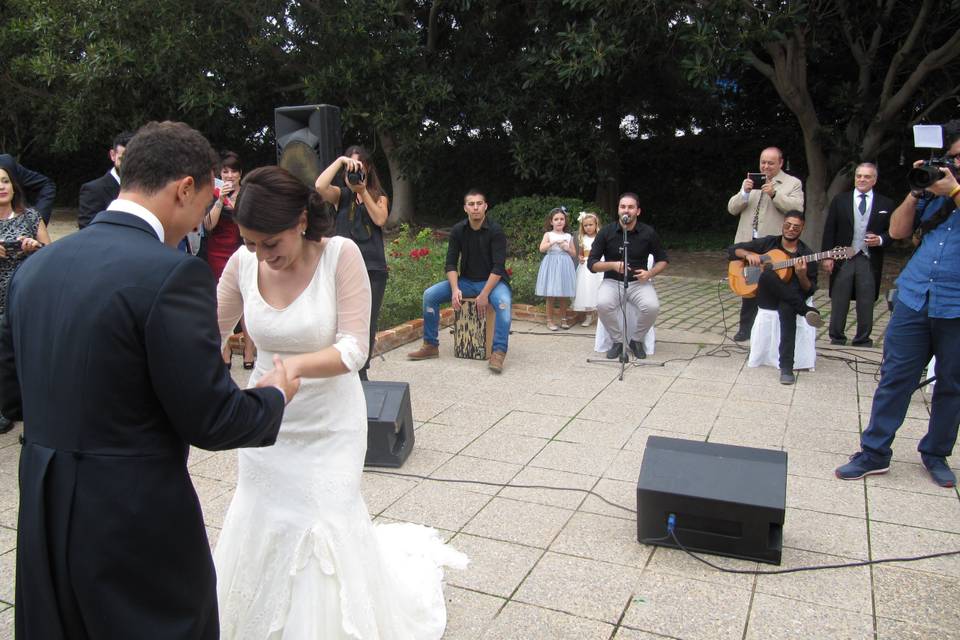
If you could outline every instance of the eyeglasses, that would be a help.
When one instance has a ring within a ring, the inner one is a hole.
[[[803,223],[795,223],[797,224],[785,222],[783,225],[784,230],[785,229],[792,229],[801,230],[803,226]]]

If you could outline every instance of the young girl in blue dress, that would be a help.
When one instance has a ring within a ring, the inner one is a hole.
[[[547,326],[552,332],[560,328],[569,329],[566,314],[569,301],[576,293],[576,282],[575,263],[577,256],[575,244],[569,230],[569,226],[565,209],[555,207],[548,215],[545,222],[546,230],[538,248],[544,255],[539,270],[535,290],[536,296],[546,297],[546,310]],[[559,307],[560,327],[554,320],[554,306],[555,300]]]

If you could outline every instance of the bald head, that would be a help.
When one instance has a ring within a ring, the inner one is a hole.
[[[770,180],[780,172],[783,164],[783,155],[781,150],[776,147],[768,147],[762,151],[760,157],[759,170]]]

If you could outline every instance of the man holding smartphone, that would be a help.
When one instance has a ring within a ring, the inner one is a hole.
[[[760,237],[779,235],[783,224],[785,212],[793,210],[803,211],[804,203],[803,187],[800,180],[783,172],[783,153],[778,147],[768,147],[760,154],[759,173],[748,173],[742,184],[741,189],[730,198],[727,208],[729,213],[740,218],[734,243],[744,243]],[[756,298],[742,298],[739,329],[733,339],[738,342],[748,340],[758,308]]]

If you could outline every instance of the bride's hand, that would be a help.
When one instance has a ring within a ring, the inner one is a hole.
[[[291,377],[286,368],[282,360],[277,354],[273,356],[274,369],[269,372],[260,379],[256,386],[259,388],[271,386],[277,387],[284,393],[286,402],[288,405],[300,387],[300,377]]]

